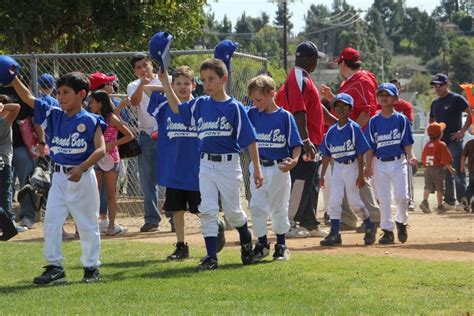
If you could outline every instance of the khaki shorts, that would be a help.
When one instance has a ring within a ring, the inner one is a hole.
[[[425,169],[424,176],[425,183],[424,190],[430,192],[430,193],[439,192],[444,192],[445,167],[443,166],[439,166],[441,167],[428,167]]]

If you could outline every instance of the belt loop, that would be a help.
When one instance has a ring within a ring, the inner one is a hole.
[[[231,161],[232,159],[232,154],[228,154],[227,157],[227,161]]]

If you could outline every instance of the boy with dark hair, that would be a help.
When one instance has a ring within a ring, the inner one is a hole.
[[[40,99],[35,98],[22,82],[16,77],[13,82],[13,86],[20,97],[27,105],[34,109],[34,118],[36,123],[42,125],[45,130],[46,140],[50,148],[50,155],[54,165],[54,174],[52,178],[52,185],[48,195],[44,224],[44,236],[45,244],[44,255],[47,262],[44,273],[33,280],[35,284],[43,285],[66,282],[65,274],[62,264],[62,254],[61,250],[62,236],[62,226],[68,214],[72,214],[81,237],[82,254],[81,259],[84,269],[83,282],[89,283],[99,281],[99,274],[100,236],[98,223],[99,207],[99,194],[93,166],[105,155],[105,144],[103,135],[106,125],[102,117],[88,112],[83,108],[83,102],[89,92],[89,81],[83,73],[73,72],[63,76],[57,81],[58,97],[61,108],[55,107]]]
[[[199,140],[200,167],[199,174],[199,185],[201,193],[201,203],[199,209],[201,216],[201,227],[206,246],[207,254],[198,266],[196,270],[213,270],[218,267],[217,254],[218,218],[219,206],[218,200],[220,195],[225,215],[230,224],[238,230],[240,236],[242,264],[249,264],[253,262],[253,254],[251,234],[247,224],[247,219],[240,202],[240,187],[242,180],[242,173],[239,156],[241,149],[248,148],[254,167],[254,180],[257,188],[261,186],[263,181],[256,142],[256,134],[241,103],[226,94],[225,87],[228,78],[225,64],[221,60],[212,59],[204,62],[200,70],[200,74],[204,88],[209,95],[181,104],[178,98],[170,85],[166,71],[159,73],[170,106],[174,113],[179,113],[187,126],[196,126]]]
[[[440,140],[446,125],[443,123],[438,123],[434,122],[428,126],[427,130],[430,140],[423,149],[422,154],[422,163],[426,168],[424,174],[425,185],[424,190],[423,200],[420,205],[420,209],[425,213],[431,213],[428,202],[429,194],[436,192],[437,201],[438,205],[437,210],[438,213],[443,213],[447,211],[443,204],[444,184],[445,167],[451,174],[455,175],[457,173],[451,165],[453,159],[447,147],[446,143]]]

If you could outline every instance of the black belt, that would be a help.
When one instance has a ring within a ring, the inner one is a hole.
[[[53,166],[55,172],[62,172],[66,174],[68,174],[74,167],[75,166],[69,167],[68,167],[60,165],[55,164],[54,167]],[[83,172],[85,172],[89,169],[87,169]]]
[[[346,161],[340,162],[342,164],[347,164],[347,165],[352,163],[356,160],[355,159],[351,159]]]
[[[268,160],[260,159],[260,164],[265,167],[269,167],[279,163],[284,161],[282,160],[284,159],[272,160]]]
[[[391,157],[381,157],[383,158],[377,157],[377,159],[378,159],[383,162],[385,162],[394,161],[399,159],[403,156],[402,154],[397,156]]]
[[[217,154],[213,154],[201,153],[201,159],[205,158],[206,159],[215,162],[232,161],[232,154],[222,154],[224,155]]]

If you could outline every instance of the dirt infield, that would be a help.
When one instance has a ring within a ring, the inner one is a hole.
[[[397,243],[390,246],[364,246],[362,241],[363,235],[352,232],[342,232],[343,245],[338,247],[323,247],[319,245],[320,238],[289,239],[288,244],[293,255],[299,252],[308,252],[343,255],[348,254],[360,254],[374,256],[386,256],[406,258],[414,258],[426,260],[447,260],[469,262],[474,262],[474,214],[470,213],[451,211],[441,215],[435,214],[424,214],[418,209],[410,215],[408,232],[409,236],[406,244]],[[160,232],[148,233],[140,233],[139,228],[143,223],[143,219],[138,217],[120,217],[117,222],[125,226],[129,229],[128,233],[111,237],[104,236],[103,240],[130,240],[140,242],[170,244],[170,253],[172,249],[172,244],[176,241],[174,233],[170,233],[170,226],[166,219],[162,220]],[[199,219],[194,215],[186,214],[187,235],[187,241],[191,246],[195,245],[204,246],[202,235],[200,234]],[[15,237],[11,242],[22,241],[41,241],[43,232],[42,223],[36,223],[34,228]],[[238,235],[234,230],[226,232],[226,247],[237,247]],[[421,197],[422,184],[423,178],[415,176],[415,197]],[[74,233],[74,226],[72,222],[67,222],[66,229],[69,233]],[[270,242],[275,242],[274,235],[270,234]],[[430,204],[435,205],[434,200],[430,200]],[[329,228],[322,226],[323,230]]]

